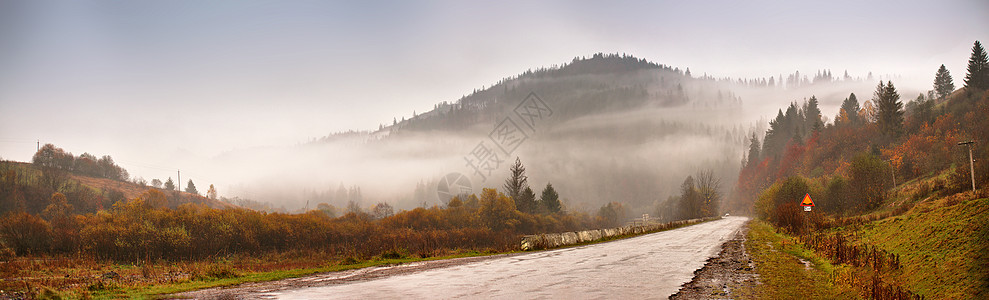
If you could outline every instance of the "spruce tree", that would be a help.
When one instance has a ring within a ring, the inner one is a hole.
[[[979,41],[976,41],[973,47],[972,52],[967,69],[968,73],[965,78],[966,87],[971,89],[982,90],[989,88],[989,59],[985,50]]]
[[[848,98],[844,100],[840,108],[839,113],[835,120],[836,125],[840,124],[845,125],[853,124],[857,124],[861,123],[861,119],[858,112],[862,109],[861,108],[854,93],[851,93]]]
[[[874,94],[873,100],[876,104],[877,108],[877,123],[883,134],[889,137],[897,137],[902,130],[903,124],[903,105],[897,92],[891,81],[885,84],[881,81]]]
[[[750,148],[748,154],[747,160],[749,165],[758,164],[760,156],[760,151],[761,147],[760,142],[754,131],[750,139]]]
[[[943,64],[942,64],[938,70],[935,77],[934,86],[934,90],[937,95],[937,100],[944,100],[955,89],[952,78],[949,72]]]
[[[782,110],[778,110],[777,116],[769,122],[769,127],[763,140],[762,150],[760,154],[761,157],[774,158],[777,156],[788,140],[789,137],[785,136],[786,130],[784,127],[785,119]]]
[[[538,209],[534,192],[529,186],[526,186],[520,195],[516,203],[516,207],[519,211],[527,213],[534,213],[538,211]]]
[[[509,197],[510,197],[516,202],[516,206],[521,212],[524,208],[524,204],[519,204],[523,192],[528,186],[527,181],[527,177],[525,174],[525,169],[520,160],[521,159],[517,157],[515,164],[510,167],[511,176],[505,180],[504,188]]]
[[[176,187],[172,179],[169,177],[167,181],[165,182],[164,187],[165,190],[176,190]]]
[[[806,119],[806,125],[805,129],[808,129],[814,131],[819,131],[823,127],[823,123],[821,117],[821,112],[819,108],[819,104],[816,96],[812,96],[808,101],[805,106],[804,110],[804,114]]]
[[[549,213],[557,213],[561,211],[561,204],[559,200],[559,196],[551,184],[552,183],[547,183],[547,185],[544,189],[541,194],[540,201]]]
[[[197,189],[192,180],[189,180],[187,186],[185,190],[185,192],[194,194],[198,195],[199,194]]]

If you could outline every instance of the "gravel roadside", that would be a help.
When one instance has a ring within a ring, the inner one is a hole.
[[[758,276],[754,270],[754,264],[745,248],[746,236],[749,228],[747,224],[737,231],[731,239],[724,243],[718,256],[708,259],[704,267],[694,272],[694,278],[683,286],[677,293],[668,297],[672,299],[754,299],[753,289],[758,283]]]

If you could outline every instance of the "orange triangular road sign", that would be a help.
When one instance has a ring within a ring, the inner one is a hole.
[[[815,206],[814,203],[809,195],[809,194],[810,193],[806,194],[802,201],[800,205],[803,206],[811,206],[811,207]]]

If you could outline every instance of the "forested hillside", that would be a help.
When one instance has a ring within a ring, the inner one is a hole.
[[[980,43],[975,42],[962,88],[955,90],[950,73],[942,66],[935,72],[933,88],[905,102],[892,81],[880,81],[869,99],[852,93],[843,102],[833,122],[824,123],[815,98],[780,109],[763,137],[752,134],[746,161],[730,200],[732,210],[749,213],[775,226],[780,234],[794,236],[795,245],[786,251],[804,259],[825,259],[827,263],[815,262],[819,271],[833,278],[828,284],[837,291],[847,291],[869,299],[910,299],[915,297],[980,299],[985,297],[987,246],[984,242],[989,233],[985,220],[989,215],[986,189],[989,185],[989,148],[985,139],[989,133],[989,60]],[[799,203],[808,194],[815,204],[811,212],[802,211]],[[788,288],[777,286],[763,286],[766,291]],[[762,271],[761,276],[781,276],[770,271]]]
[[[734,184],[748,137],[761,127],[760,106],[788,102],[801,93],[827,95],[830,103],[835,90],[859,90],[865,79],[851,76],[833,77],[831,70],[821,70],[810,78],[798,72],[785,76],[749,79],[712,77],[626,55],[601,53],[585,58],[575,58],[567,64],[527,71],[474,91],[453,102],[441,102],[428,112],[414,112],[410,118],[398,118],[374,132],[344,132],[323,137],[304,147],[313,164],[330,166],[324,180],[304,187],[305,195],[292,192],[270,193],[261,189],[251,189],[253,195],[276,194],[300,206],[306,203],[325,203],[339,209],[358,199],[340,196],[341,187],[352,196],[355,188],[361,191],[362,206],[384,201],[400,209],[444,203],[434,192],[441,177],[453,171],[469,175],[476,188],[490,186],[486,177],[507,177],[507,165],[519,156],[544,183],[552,182],[562,194],[566,208],[592,212],[611,202],[621,202],[635,215],[647,213],[671,220],[679,215],[670,199],[682,193],[682,183],[686,177],[706,172],[719,181],[717,195],[726,195]],[[499,162],[482,173],[465,165],[465,159],[483,141],[493,141],[490,136],[503,119],[516,117],[516,107],[531,95],[536,95],[546,106],[535,127],[529,127],[516,120],[524,133],[524,142],[513,151],[496,152]],[[378,161],[382,164],[409,165],[409,161],[429,161],[413,170],[385,171],[375,164],[352,164],[356,160]],[[382,188],[375,174],[388,171],[396,184]],[[344,147],[363,151],[338,157],[327,157],[321,153],[339,154]],[[395,186],[408,188],[395,191]]]

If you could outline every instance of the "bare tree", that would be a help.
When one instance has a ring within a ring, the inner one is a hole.
[[[384,202],[380,202],[374,206],[371,210],[372,217],[375,219],[380,219],[388,217],[393,215],[394,211],[393,207],[389,204]]]
[[[721,187],[721,181],[713,174],[713,170],[709,169],[697,173],[696,186],[700,195],[701,204],[700,207],[700,216],[713,216],[718,214],[718,209],[722,198]]]

